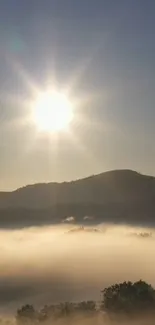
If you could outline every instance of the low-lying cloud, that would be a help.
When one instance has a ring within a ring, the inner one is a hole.
[[[98,227],[99,232],[84,228],[82,232],[76,231],[76,225],[63,225],[59,226],[54,226],[31,228],[27,228],[20,230],[0,230],[0,250],[1,254],[0,281],[0,300],[1,310],[14,310],[24,303],[32,303],[37,306],[62,301],[77,301],[87,299],[93,299],[97,301],[101,300],[100,290],[106,286],[117,281],[129,280],[134,281],[142,279],[155,285],[154,275],[155,273],[154,253],[155,249],[155,233],[153,229],[142,229],[124,226],[105,225]],[[152,234],[147,236],[141,234]],[[69,232],[74,229],[75,231]]]

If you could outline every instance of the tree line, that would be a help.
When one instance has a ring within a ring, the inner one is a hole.
[[[149,313],[155,312],[155,289],[149,284],[141,280],[133,283],[129,281],[127,282],[117,283],[105,288],[101,291],[102,295],[102,300],[99,309],[94,301],[85,301],[77,303],[73,303],[67,302],[56,305],[45,305],[41,310],[37,311],[33,306],[34,305],[27,304],[18,309],[16,316],[17,323],[25,323],[44,322],[53,318],[68,317],[66,316],[74,315],[80,313],[94,314],[99,312],[103,312],[110,316],[111,315],[122,314],[131,315],[135,315],[139,313]]]

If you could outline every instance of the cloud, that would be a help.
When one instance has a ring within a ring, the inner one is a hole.
[[[71,216],[69,217],[68,217],[62,222],[70,222],[71,223],[75,221],[75,217]]]
[[[99,228],[100,232],[88,231],[69,236],[65,233],[69,231],[71,226],[66,224],[59,226],[47,226],[27,228],[19,230],[0,230],[0,237],[1,262],[0,275],[0,290],[1,294],[0,298],[1,310],[10,310],[14,313],[17,307],[25,303],[32,303],[36,306],[41,306],[47,303],[51,303],[63,301],[77,301],[87,299],[91,299],[100,300],[100,290],[112,283],[119,281],[129,280],[133,281],[141,278],[153,284],[154,286],[154,275],[155,271],[154,256],[155,243],[153,235],[151,241],[146,237],[144,242],[138,237],[130,236],[131,232],[140,233],[141,229],[124,226],[104,225]],[[148,229],[143,229],[143,232],[149,232]],[[149,231],[154,235],[154,229]]]
[[[86,216],[83,218],[86,222],[86,220],[93,220],[95,218],[92,216]]]

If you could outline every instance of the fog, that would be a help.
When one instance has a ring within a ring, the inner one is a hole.
[[[32,303],[37,307],[41,306],[47,303],[55,303],[65,301],[95,300],[100,302],[101,296],[100,291],[107,285],[120,281],[129,280],[134,281],[142,279],[155,286],[155,233],[154,229],[111,225],[99,225],[96,229],[90,228],[83,229],[73,225],[51,226],[31,228],[27,228],[20,230],[0,230],[0,254],[1,258],[0,265],[0,297],[1,313],[14,313],[16,309],[24,303]]]

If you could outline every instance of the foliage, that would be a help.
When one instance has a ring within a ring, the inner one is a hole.
[[[25,323],[30,323],[35,321],[37,317],[37,314],[33,306],[34,305],[25,304],[27,305],[22,306],[21,308],[17,310],[17,314],[16,316],[17,322],[22,323],[20,322]]]
[[[154,308],[155,306],[155,291],[152,287],[152,286],[143,281],[139,281],[134,283],[130,282],[125,282],[118,284],[113,285],[107,288],[106,288],[102,291],[103,295],[103,307],[106,311],[111,312],[138,312],[142,310],[149,310]]]
[[[94,301],[82,301],[84,302],[80,302],[77,306],[77,309],[81,311],[95,311],[96,309],[96,305]]]
[[[134,283],[130,282],[125,282],[117,284],[112,285],[102,291],[103,295],[103,303],[101,308],[105,313],[108,317],[114,313],[114,316],[119,315],[124,315],[129,314],[129,315],[138,313],[142,314],[143,310],[146,313],[155,310],[155,291],[152,286],[143,281],[139,281]],[[98,311],[96,309],[96,302],[89,300],[91,301],[84,301],[77,303],[71,303],[67,302],[54,305],[46,305],[38,312],[36,312],[33,306],[28,304],[23,306],[19,309],[17,311],[16,319],[19,324],[29,324],[47,321],[66,317],[85,313],[85,315],[97,315]]]
[[[64,317],[72,315],[76,313],[83,312],[95,311],[96,307],[96,305],[94,301],[83,301],[79,303],[73,303],[67,302],[61,303],[58,305],[44,306],[43,310],[42,308],[39,314],[39,319],[40,321],[44,321],[48,319],[53,318]]]

